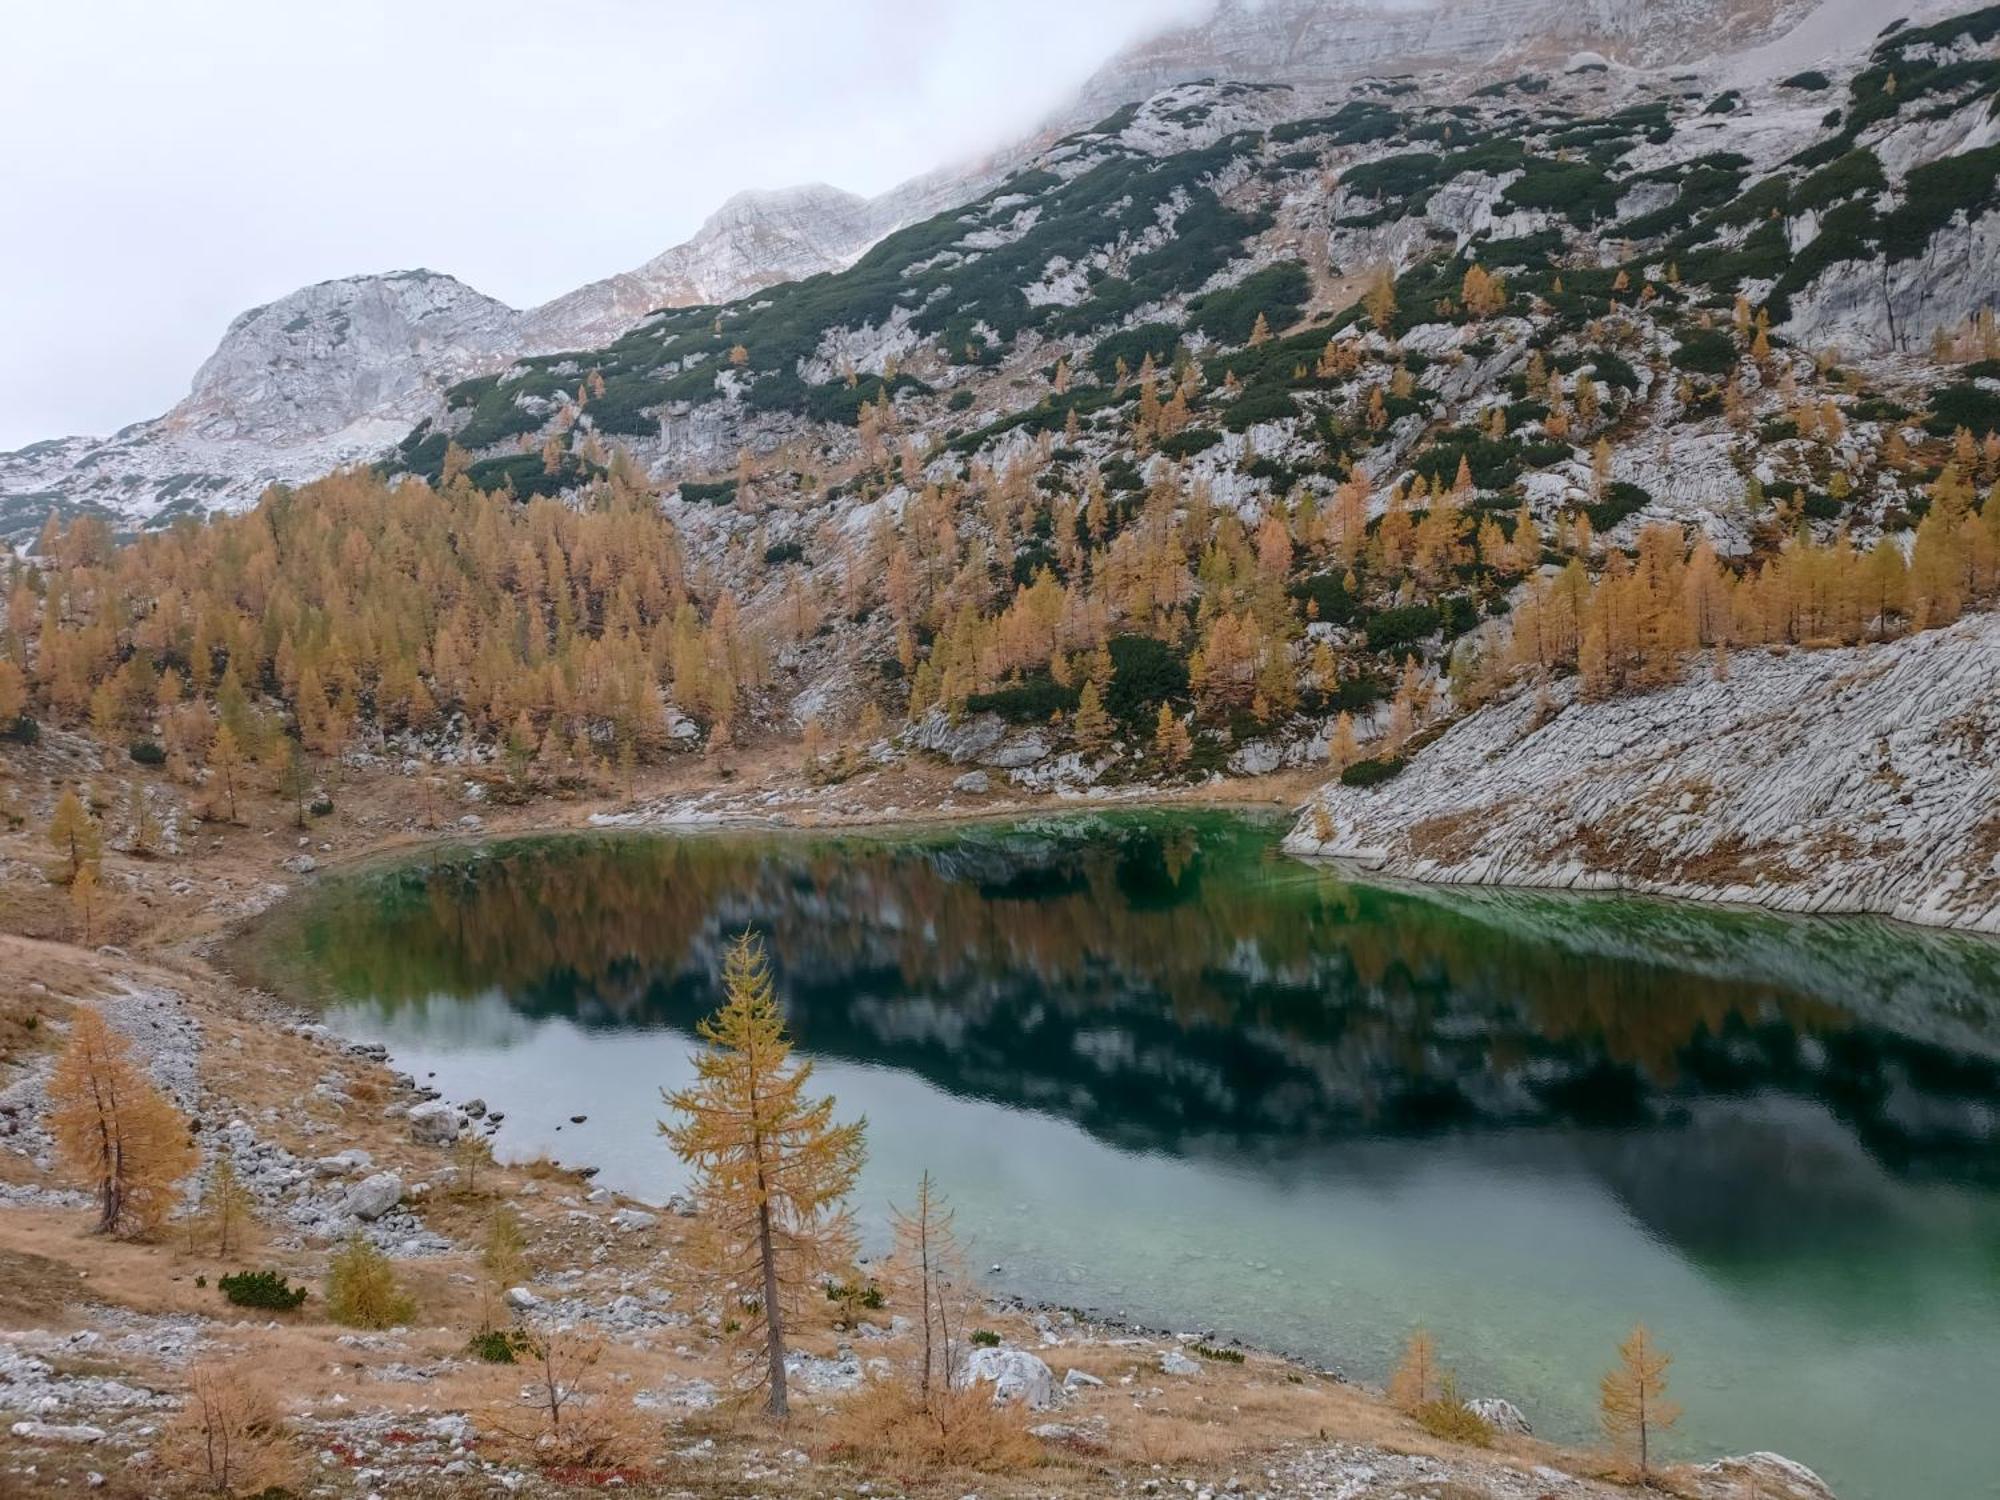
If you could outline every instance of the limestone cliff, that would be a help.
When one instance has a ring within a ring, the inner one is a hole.
[[[1631,890],[1813,913],[1878,913],[1929,925],[2000,933],[2000,785],[1989,748],[2000,738],[2000,617],[1987,615],[1885,645],[1738,658],[1726,681],[1699,665],[1678,686],[1643,696],[1588,703],[1563,684],[1543,703],[1530,692],[1470,715],[1412,758],[1406,771],[1376,789],[1328,786],[1286,842],[1296,852],[1354,861],[1369,870],[1440,883]]]

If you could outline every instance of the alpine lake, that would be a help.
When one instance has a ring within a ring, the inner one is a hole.
[[[598,1166],[604,1184],[659,1202],[686,1183],[657,1129],[661,1095],[690,1079],[695,1022],[716,1007],[721,950],[746,927],[765,935],[790,1027],[842,1118],[867,1117],[868,1161],[855,1202],[873,1244],[926,1168],[945,1191],[990,1290],[1277,1350],[1380,1383],[1414,1325],[1428,1326],[1467,1393],[1504,1395],[1555,1441],[1593,1441],[1597,1379],[1639,1319],[1674,1357],[1671,1392],[1687,1412],[1666,1446],[1676,1458],[1773,1449],[1817,1468],[1844,1500],[2000,1497],[2000,944],[1867,920],[1810,921],[1617,897],[1380,886],[1283,855],[1275,820],[1215,812],[1154,811],[838,836],[763,833],[583,834],[455,846],[330,877],[258,921],[238,949],[249,967],[456,1101],[478,1096],[505,1113],[498,1154]]]

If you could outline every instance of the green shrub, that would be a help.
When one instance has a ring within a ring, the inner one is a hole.
[[[1168,457],[1178,460],[1190,458],[1223,441],[1223,434],[1212,429],[1200,428],[1189,428],[1161,440],[1158,449]]]
[[[1279,389],[1248,390],[1228,407],[1224,423],[1231,431],[1242,432],[1252,426],[1299,416],[1299,408],[1289,394]]]
[[[282,1311],[296,1310],[308,1296],[305,1287],[289,1287],[282,1272],[265,1270],[224,1275],[218,1282],[219,1291],[234,1305]]]
[[[1149,354],[1153,358],[1156,368],[1166,368],[1172,361],[1180,341],[1180,329],[1171,324],[1155,322],[1108,334],[1096,344],[1089,358],[1090,367],[1102,381],[1115,380],[1119,362],[1123,362],[1129,374],[1136,374]]]
[[[1346,624],[1352,620],[1356,611],[1356,602],[1347,592],[1342,574],[1326,573],[1312,576],[1294,584],[1289,591],[1293,597],[1313,606],[1312,619],[1331,624]]]
[[[1737,345],[1731,334],[1723,329],[1697,329],[1689,332],[1673,355],[1673,362],[1678,367],[1689,372],[1717,375],[1726,374],[1738,361]]]
[[[1925,425],[1936,436],[1951,436],[1961,427],[1968,429],[1977,437],[2000,430],[2000,396],[1977,385],[1963,384],[1945,387],[1934,392],[1931,401],[1931,415]]]
[[[512,1364],[528,1345],[527,1335],[518,1330],[501,1330],[487,1329],[474,1334],[468,1342],[467,1351],[483,1362],[491,1364]]]
[[[39,722],[29,715],[24,713],[17,716],[10,726],[0,736],[22,744],[31,745],[37,743],[40,737]]]
[[[1112,638],[1107,647],[1113,663],[1113,677],[1104,695],[1106,709],[1116,718],[1129,724],[1151,721],[1161,703],[1182,697],[1188,691],[1189,679],[1186,663],[1167,645],[1151,636],[1125,635]]]
[[[1340,779],[1344,786],[1363,789],[1380,785],[1393,779],[1405,769],[1407,762],[1399,757],[1387,757],[1360,761],[1342,771]]]
[[[1238,1350],[1213,1346],[1204,1342],[1198,1342],[1191,1346],[1194,1353],[1202,1358],[1214,1361],[1242,1365],[1245,1361],[1245,1356]]]
[[[135,740],[128,746],[128,752],[132,761],[138,764],[155,767],[164,765],[167,759],[165,749],[156,742],[149,740]]]
[[[763,555],[763,561],[768,566],[778,566],[804,560],[804,547],[796,542],[784,542],[767,547]]]
[[[1594,529],[1600,533],[1609,531],[1630,516],[1644,509],[1652,503],[1652,495],[1641,487],[1622,481],[1613,481],[1606,488],[1605,498],[1601,501],[1584,507]]]
[[[1018,684],[967,696],[966,709],[973,713],[995,713],[1013,723],[1044,722],[1057,712],[1066,712],[1074,708],[1078,700],[1077,691],[1057,684],[1047,674],[1039,674]]]
[[[1431,605],[1415,604],[1380,611],[1369,618],[1365,627],[1369,650],[1380,652],[1410,645],[1438,631],[1442,622],[1439,610]]]
[[[1260,313],[1265,317],[1270,332],[1280,331],[1295,321],[1310,292],[1310,282],[1301,262],[1287,261],[1265,267],[1232,287],[1205,294],[1189,303],[1192,327],[1220,345],[1239,345],[1248,340]]]
[[[697,504],[725,505],[733,502],[736,492],[737,485],[734,479],[711,483],[683,482],[679,487],[679,497],[684,503]]]
[[[1802,213],[1827,207],[1840,200],[1862,192],[1878,192],[1886,189],[1887,181],[1879,159],[1872,151],[1857,148],[1805,178],[1793,193],[1790,206],[1793,213]]]
[[[984,1329],[975,1329],[970,1336],[970,1341],[975,1347],[988,1348],[994,1348],[999,1347],[1002,1341],[1000,1335],[990,1330]]]

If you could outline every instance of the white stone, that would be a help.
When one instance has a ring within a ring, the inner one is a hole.
[[[21,1421],[13,1423],[10,1430],[14,1437],[31,1442],[74,1444],[94,1444],[107,1437],[104,1429],[88,1425],[64,1425],[33,1421]]]
[[[1052,1371],[1040,1358],[1023,1350],[1004,1348],[981,1348],[971,1351],[964,1364],[964,1375],[969,1383],[987,1383],[993,1386],[995,1403],[1021,1403],[1031,1410],[1046,1410],[1056,1405],[1059,1399]]]

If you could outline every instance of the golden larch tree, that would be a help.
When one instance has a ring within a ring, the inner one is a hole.
[[[142,1233],[161,1225],[179,1198],[178,1183],[197,1161],[187,1121],[131,1057],[129,1042],[110,1028],[95,1008],[78,1008],[69,1040],[50,1077],[51,1125],[62,1167],[87,1185],[100,1204],[98,1233]]]
[[[96,821],[74,787],[65,787],[56,803],[47,832],[50,844],[66,862],[65,883],[73,882],[85,866],[97,864],[101,853],[101,832]]]
[[[753,1345],[761,1328],[767,1411],[776,1419],[788,1416],[785,1362],[787,1317],[800,1310],[825,1272],[851,1259],[855,1247],[851,1216],[844,1204],[863,1162],[865,1121],[836,1125],[832,1096],[812,1098],[805,1092],[813,1074],[811,1062],[794,1060],[761,940],[747,931],[729,948],[724,964],[725,1005],[697,1029],[707,1048],[694,1056],[695,1084],[662,1096],[677,1118],[659,1125],[678,1156],[693,1168],[704,1220],[689,1241],[690,1261],[714,1278],[724,1296],[745,1309],[745,1333]]]
[[[1407,1412],[1414,1411],[1437,1398],[1441,1387],[1441,1374],[1435,1341],[1427,1330],[1420,1327],[1411,1333],[1402,1357],[1389,1383],[1388,1394],[1393,1404]]]
[[[1634,1454],[1642,1481],[1651,1473],[1651,1445],[1654,1435],[1670,1429],[1680,1417],[1680,1408],[1666,1398],[1671,1356],[1658,1349],[1645,1325],[1639,1324],[1619,1347],[1619,1364],[1602,1377],[1600,1388],[1600,1418],[1603,1429],[1617,1451]]]
[[[923,1172],[911,1210],[892,1210],[897,1252],[907,1271],[914,1274],[921,1307],[921,1335],[915,1380],[922,1405],[934,1414],[941,1409],[937,1398],[950,1395],[957,1387],[957,1370],[966,1313],[963,1291],[965,1260],[954,1229],[954,1214],[928,1171]]]

